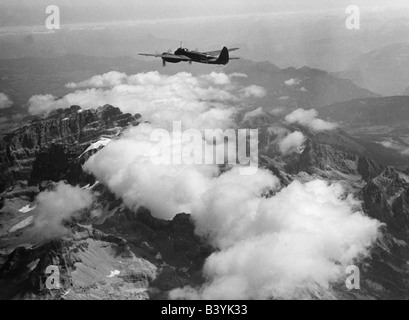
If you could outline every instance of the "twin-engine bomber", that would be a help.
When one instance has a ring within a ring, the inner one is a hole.
[[[240,59],[237,57],[230,57],[228,52],[234,51],[240,48],[229,48],[225,47],[221,50],[212,51],[206,52],[200,52],[193,50],[192,51],[186,48],[183,48],[182,45],[173,53],[171,53],[170,50],[161,54],[138,53],[138,55],[158,57],[162,58],[163,66],[166,66],[166,62],[173,63],[178,63],[183,61],[191,63],[194,62],[207,64],[226,65],[230,60],[235,59]]]

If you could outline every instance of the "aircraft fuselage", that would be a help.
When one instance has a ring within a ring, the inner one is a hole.
[[[228,50],[224,50],[219,57],[216,57],[211,55],[207,55],[200,52],[195,51],[191,51],[183,48],[178,48],[174,53],[174,55],[168,53],[163,53],[162,60],[166,62],[173,63],[178,63],[184,61],[173,56],[176,55],[183,56],[189,58],[191,61],[200,63],[224,65],[228,63],[229,59]]]

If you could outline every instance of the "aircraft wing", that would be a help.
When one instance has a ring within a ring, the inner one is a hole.
[[[138,55],[147,56],[157,57],[164,58],[173,58],[178,59],[182,61],[190,61],[192,60],[188,57],[183,55],[177,55],[169,53],[161,54],[154,54],[142,53],[138,53]]]
[[[217,50],[215,51],[203,52],[203,54],[208,55],[216,56],[220,54],[222,50]],[[229,53],[230,52],[235,51],[240,49],[238,48],[228,48]]]

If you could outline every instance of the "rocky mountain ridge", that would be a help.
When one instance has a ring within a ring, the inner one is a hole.
[[[18,129],[6,135],[0,142],[0,192],[18,180],[24,180],[33,185],[43,180],[51,180],[58,181],[62,179],[67,179],[72,182],[79,178],[75,176],[79,168],[75,164],[79,163],[76,159],[90,146],[92,142],[98,140],[102,137],[112,138],[119,135],[122,130],[130,125],[137,125],[141,115],[123,114],[119,109],[109,105],[105,105],[96,109],[83,110],[78,106],[72,106],[68,109],[58,109],[45,118],[38,117],[32,120],[31,124]]]

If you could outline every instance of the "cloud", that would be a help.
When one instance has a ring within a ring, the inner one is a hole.
[[[229,77],[233,78],[232,77],[244,78],[248,78],[248,75],[243,73],[234,72],[234,73],[229,74]]]
[[[253,110],[245,113],[242,121],[247,121],[253,118],[254,118],[265,115],[265,114],[262,107],[260,107],[258,108]]]
[[[271,197],[265,197],[266,190],[276,190],[279,186],[277,179],[262,171],[248,179],[237,175],[232,171],[221,176],[215,186],[203,195],[203,203],[195,214],[200,234],[209,236],[217,251],[206,260],[203,272],[208,282],[200,288],[185,287],[174,290],[169,294],[172,299],[250,299],[299,298],[304,294],[310,294],[318,290],[328,290],[331,283],[344,280],[346,266],[353,263],[354,258],[366,255],[377,236],[379,223],[365,216],[360,211],[356,211],[357,202],[351,197],[343,198],[344,189],[338,184],[328,185],[325,181],[317,180],[305,184],[295,181]]]
[[[249,98],[250,97],[262,98],[263,97],[266,95],[266,90],[262,87],[255,85],[251,85],[241,90],[244,96],[245,97]]]
[[[398,151],[400,154],[405,155],[409,155],[409,149],[407,146],[400,143],[391,139],[392,140],[386,140],[379,142],[382,146]]]
[[[274,116],[278,116],[286,112],[285,108],[281,107],[277,107],[267,110],[267,112]]]
[[[390,148],[395,149],[396,147],[396,145],[391,141],[383,141],[381,142],[380,143],[380,144],[387,148]]]
[[[310,129],[317,132],[321,131],[332,130],[338,127],[337,123],[325,121],[317,118],[318,112],[314,109],[307,110],[301,109],[297,109],[292,112],[285,117],[285,120],[289,123],[297,123]]]
[[[8,96],[4,93],[0,92],[0,109],[5,109],[11,107],[13,103]]]
[[[299,148],[303,145],[306,140],[305,136],[300,132],[299,131],[295,131],[295,132],[289,134],[282,139],[279,143],[279,150],[284,154],[297,151],[297,148]]]
[[[76,84],[68,84],[69,88],[79,89],[59,99],[51,95],[37,95],[30,98],[28,112],[32,114],[47,113],[58,108],[67,108],[72,105],[79,105],[85,109],[97,107],[108,103],[120,108],[123,112],[140,113],[146,119],[153,123],[165,125],[176,119],[182,121],[184,125],[196,128],[211,128],[215,127],[224,128],[232,126],[232,116],[240,106],[247,99],[257,98],[264,89],[260,87],[251,87],[243,88],[231,84],[230,78],[226,74],[213,72],[209,74],[196,77],[189,73],[183,72],[173,75],[162,75],[157,72],[140,73],[128,76],[123,73],[113,71],[102,75],[98,75]]]
[[[66,87],[72,89],[83,88],[87,87],[100,88],[110,87],[118,85],[123,84],[127,77],[128,76],[124,73],[116,72],[117,71],[112,71],[101,75],[97,75],[87,80],[77,83],[72,83],[72,82],[67,84]]]
[[[290,79],[285,81],[284,83],[288,86],[292,86],[297,85],[301,83],[301,80],[300,80],[296,78],[292,78]]]
[[[191,204],[199,201],[201,195],[209,186],[211,178],[218,175],[218,168],[214,165],[156,164],[152,159],[160,160],[162,156],[162,150],[171,147],[165,143],[157,142],[150,138],[155,128],[149,124],[142,124],[127,131],[120,140],[113,140],[107,146],[91,157],[84,165],[85,170],[95,175],[99,181],[108,186],[110,190],[123,199],[124,203],[131,208],[135,208],[139,206],[144,206],[150,209],[157,218],[172,219],[178,212],[191,212]]]
[[[68,220],[75,216],[80,211],[90,206],[93,199],[90,191],[77,186],[75,187],[61,182],[57,184],[54,190],[48,191],[44,191],[38,194],[37,199],[37,214],[34,216],[32,232],[37,236],[44,238],[57,238],[69,234],[69,230],[62,224]]]
[[[295,152],[300,152],[300,148],[302,147],[306,140],[304,134],[298,131],[292,132],[288,129],[280,126],[275,125],[271,126],[267,129],[268,134],[273,137],[272,143],[277,146],[280,153],[284,154],[289,154]]]
[[[207,75],[203,75],[202,78],[206,79],[210,82],[217,85],[223,85],[230,84],[231,82],[230,77],[227,75],[223,73],[221,73],[211,72],[211,73]]]
[[[66,103],[66,101],[59,100],[54,96],[50,94],[45,94],[47,95],[35,95],[30,98],[28,102],[28,112],[33,115],[38,114],[45,113],[47,114],[52,111],[59,108],[65,107]]]

